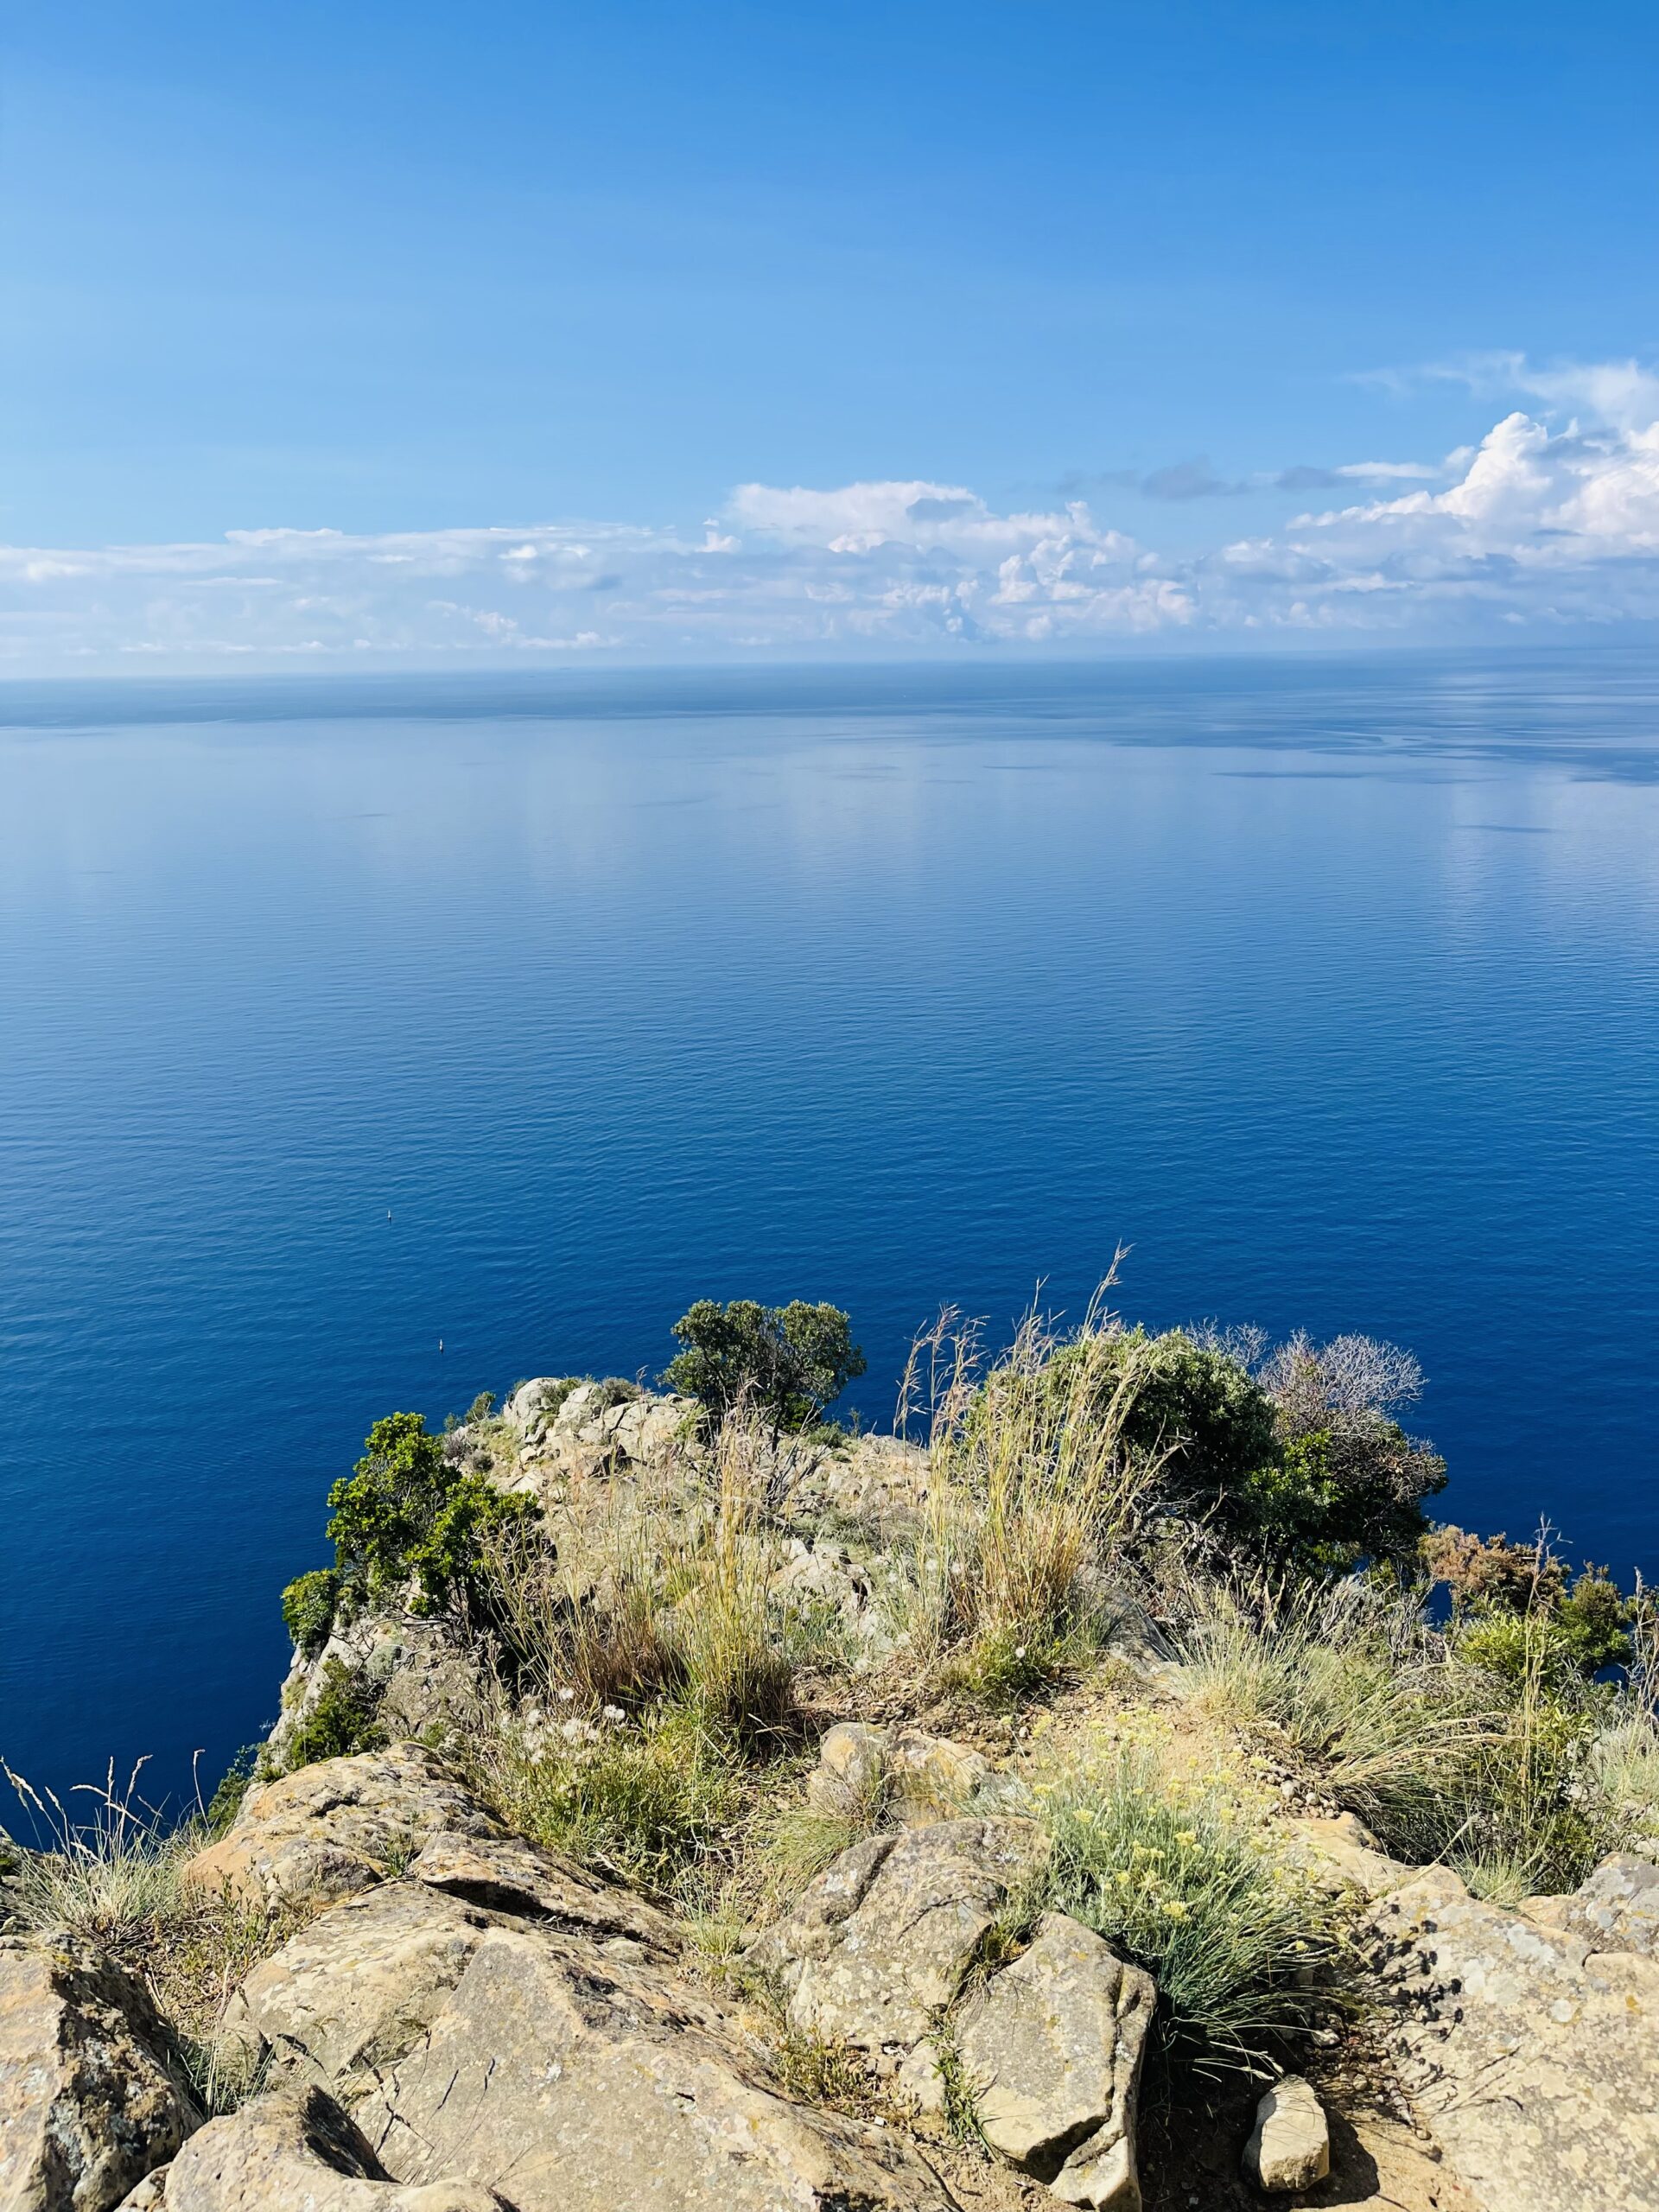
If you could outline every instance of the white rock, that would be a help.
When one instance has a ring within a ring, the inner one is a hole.
[[[1245,2148],[1243,2163],[1246,2177],[1268,2192],[1287,2193],[1307,2188],[1325,2177],[1330,2171],[1330,2143],[1326,2116],[1313,2089],[1302,2077],[1285,2076],[1265,2094],[1258,2104],[1254,2129]]]

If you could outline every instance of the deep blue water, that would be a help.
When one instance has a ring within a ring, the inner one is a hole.
[[[912,1331],[945,1300],[1006,1323],[1046,1277],[1051,1302],[1074,1311],[1122,1238],[1125,1309],[1160,1323],[1200,1316],[1389,1334],[1416,1348],[1433,1381],[1421,1417],[1452,1462],[1448,1516],[1520,1534],[1547,1513],[1589,1554],[1659,1571],[1652,1369],[1659,1308],[1659,658],[1588,655],[972,671],[772,671],[585,679],[13,686],[0,690],[0,1521],[5,1549],[0,1754],[60,1789],[146,1751],[169,1787],[200,1746],[209,1774],[272,1716],[285,1655],[276,1594],[321,1556],[322,1493],[383,1410],[445,1411],[536,1371],[658,1370],[674,1316],[696,1295],[827,1298],[850,1307],[871,1362],[863,1408],[883,1419]]]

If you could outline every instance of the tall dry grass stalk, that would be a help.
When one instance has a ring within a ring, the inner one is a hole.
[[[1130,1539],[1158,1483],[1160,1456],[1131,1451],[1124,1433],[1151,1364],[1147,1340],[1126,1331],[1106,1303],[1116,1268],[1098,1290],[1080,1327],[1064,1335],[1033,1306],[1003,1352],[988,1359],[978,1327],[950,1310],[914,1345],[900,1395],[900,1433],[921,1414],[927,1420],[930,1477],[912,1636],[938,1657],[958,1645],[981,1675],[1001,1675],[1011,1691],[1036,1686],[1101,1606],[1103,1570]]]
[[[739,1406],[706,1446],[688,1439],[681,1453],[657,1475],[614,1491],[590,1485],[550,1540],[537,1524],[508,1527],[488,1539],[485,1564],[510,1669],[524,1694],[552,1707],[562,1702],[587,1714],[609,1707],[633,1711],[667,1698],[690,1702],[709,1725],[746,1737],[780,1727],[789,1713],[793,1618],[772,1591],[782,1553],[773,1517],[785,1459],[763,1422]]]

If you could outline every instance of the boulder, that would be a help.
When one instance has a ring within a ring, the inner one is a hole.
[[[1394,2037],[1400,2077],[1420,2116],[1440,2141],[1452,2170],[1484,2212],[1623,2212],[1659,2202],[1659,2129],[1655,2121],[1655,2084],[1659,2082],[1659,1958],[1600,1947],[1571,1928],[1557,1929],[1473,1899],[1453,1873],[1429,1871],[1373,1909],[1379,1974],[1395,2014]]]
[[[1659,1955],[1659,1866],[1625,1853],[1605,1858],[1575,1892],[1567,1896],[1531,1898],[1521,1908],[1527,1916],[1541,1924],[1582,1935],[1595,1950],[1637,1953],[1649,1957]]]
[[[925,2044],[943,2009],[951,2002],[1006,1897],[1041,1865],[1046,1841],[1034,1822],[1008,1819],[951,1821],[868,1839],[849,1850],[805,1888],[791,1913],[754,1946],[756,1961],[776,1971],[785,1993],[788,2022],[796,2030],[859,2049],[880,2074],[898,2073]],[[921,2092],[924,2082],[907,2072],[906,2082]]]
[[[109,2212],[144,2175],[176,2152],[200,2115],[168,2066],[163,2027],[143,1989],[81,1936],[55,1934],[0,1936],[0,2204],[10,2212]]]
[[[898,1730],[890,1739],[887,1764],[891,1800],[895,1817],[904,1825],[918,1825],[970,1814],[980,1817],[1029,1813],[1029,1794],[1014,1777],[996,1770],[981,1752],[948,1739],[931,1737],[915,1728]]]
[[[446,2178],[411,2187],[391,2181],[356,2127],[335,2102],[316,2087],[303,2087],[259,2097],[231,2115],[211,2121],[191,2139],[168,2171],[162,2202],[167,2212],[503,2212],[499,2198],[473,2183]]]
[[[1066,2203],[1130,2212],[1140,2205],[1134,2133],[1138,2081],[1156,1998],[1154,1985],[1145,1971],[1120,1961],[1101,1937],[1061,1913],[1046,1914],[1023,1956],[966,1997],[956,2018],[956,2048],[985,2141],[1010,2161],[1044,2182]]]
[[[1281,1829],[1287,1843],[1286,1857],[1303,1870],[1316,1885],[1331,1891],[1351,1891],[1370,1901],[1414,1880],[1421,1870],[1382,1853],[1370,1833],[1355,1815],[1346,1813],[1330,1818],[1308,1817],[1285,1821]]]
[[[965,1815],[1024,1815],[1029,1808],[1029,1795],[1014,1777],[998,1771],[977,1750],[911,1728],[895,1730],[847,1722],[830,1729],[820,1745],[819,1766],[808,1779],[806,1796],[812,1808],[830,1816],[867,1815],[875,1806],[899,1826],[929,1825]]]
[[[885,1729],[861,1723],[842,1723],[830,1728],[820,1743],[818,1766],[808,1778],[805,1794],[810,1808],[829,1818],[855,1818],[868,1815],[880,1805],[886,1794],[889,1732]]]
[[[623,1957],[585,1937],[524,1924],[489,1929],[429,2027],[358,2106],[354,2115],[385,2168],[412,2184],[456,2172],[501,2194],[518,2212],[946,2212],[951,2199],[899,2133],[787,2101],[771,2085],[761,2057],[731,2029],[715,2000],[697,1995],[651,1962]]]
[[[161,2212],[165,2204],[166,2179],[170,2169],[170,2161],[154,2169],[140,2181],[122,2202],[118,2212]]]
[[[1258,2104],[1253,2129],[1242,2158],[1244,2177],[1266,2192],[1287,2193],[1309,2188],[1329,2175],[1331,2161],[1329,2130],[1324,2109],[1310,2084],[1300,2076],[1286,2076],[1268,2090]]]
[[[228,1833],[188,1862],[181,1877],[188,1886],[253,1906],[336,1898],[362,1891],[401,1872],[434,1835],[443,1831],[485,1836],[501,1831],[435,1754],[415,1743],[402,1743],[383,1751],[319,1763],[249,1790]]]

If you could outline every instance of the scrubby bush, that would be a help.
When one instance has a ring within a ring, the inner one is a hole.
[[[779,1430],[797,1432],[811,1427],[850,1382],[864,1375],[868,1363],[852,1339],[849,1315],[830,1305],[796,1300],[783,1308],[767,1308],[748,1300],[723,1305],[704,1299],[695,1303],[675,1325],[673,1332],[683,1348],[669,1363],[663,1378],[670,1388],[697,1398],[710,1427],[741,1406]]]
[[[1112,1430],[1117,1446],[1152,1475],[1165,1510],[1204,1529],[1219,1550],[1317,1574],[1346,1572],[1361,1560],[1409,1558],[1426,1527],[1421,1502],[1444,1484],[1444,1463],[1426,1446],[1408,1437],[1366,1393],[1401,1392],[1416,1368],[1408,1356],[1365,1338],[1343,1338],[1323,1349],[1295,1338],[1254,1371],[1249,1363],[1261,1340],[1214,1338],[1177,1329],[1158,1335],[1106,1321],[1056,1344],[1024,1385],[1076,1421],[1087,1410]]]
[[[1433,1581],[1446,1586],[1452,1599],[1454,1641],[1465,1660],[1517,1684],[1534,1669],[1554,1688],[1632,1662],[1636,1605],[1620,1592],[1605,1569],[1587,1564],[1573,1577],[1545,1534],[1531,1546],[1510,1543],[1503,1534],[1485,1540],[1450,1525],[1433,1530],[1421,1545],[1422,1565]]]
[[[327,1643],[334,1625],[341,1580],[336,1570],[323,1567],[301,1575],[285,1587],[282,1599],[283,1617],[289,1633],[297,1650],[308,1659],[317,1656]]]
[[[352,1476],[337,1481],[328,1495],[332,1516],[327,1533],[335,1544],[339,1584],[360,1588],[370,1599],[405,1598],[416,1611],[488,1612],[487,1597],[480,1578],[482,1547],[494,1530],[534,1516],[540,1510],[530,1497],[499,1491],[478,1473],[462,1471],[446,1457],[441,1438],[428,1433],[423,1415],[399,1412],[375,1422]]]
[[[288,1741],[285,1766],[291,1772],[316,1762],[383,1748],[388,1739],[378,1722],[378,1694],[373,1685],[335,1659],[324,1665],[321,1681],[306,1715]]]

